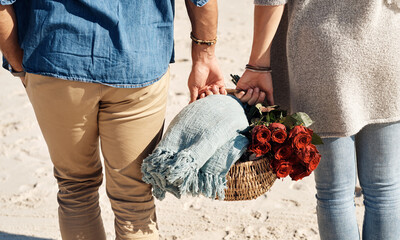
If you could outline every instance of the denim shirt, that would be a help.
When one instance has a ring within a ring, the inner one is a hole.
[[[23,62],[23,67],[26,72],[77,81],[99,83],[115,87],[126,88],[135,88],[147,86],[157,81],[167,70],[169,63],[174,61],[173,23],[174,15],[174,0],[114,0],[110,1],[84,0],[0,0],[1,5],[13,4],[18,24],[18,36],[21,47],[24,51]],[[203,6],[209,0],[191,0],[198,6]],[[7,67],[8,63],[3,60],[3,67]]]

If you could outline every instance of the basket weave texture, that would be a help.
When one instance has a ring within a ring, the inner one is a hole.
[[[268,158],[261,158],[261,159],[250,161],[242,161],[238,162],[231,167],[226,177],[227,181],[227,187],[225,190],[225,196],[224,201],[235,201],[248,200],[255,199],[263,194],[270,189],[277,178],[270,167]]]

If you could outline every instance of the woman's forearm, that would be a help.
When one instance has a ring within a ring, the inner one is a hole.
[[[284,5],[274,6],[262,6],[256,5],[254,11],[254,25],[253,42],[251,54],[249,61],[249,64],[256,66],[270,66],[270,47],[274,36],[276,32],[283,14],[284,9]]]
[[[15,71],[23,71],[22,64],[23,51],[20,47],[18,42],[17,25],[14,10],[12,5],[6,5],[4,6],[0,5],[0,49],[7,60]]]

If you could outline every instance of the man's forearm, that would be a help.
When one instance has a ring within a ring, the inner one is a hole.
[[[196,39],[206,41],[212,41],[207,44],[198,44],[193,41],[192,44],[192,70],[189,76],[188,83],[191,98],[190,102],[193,102],[197,99],[205,97],[209,95],[218,94],[226,94],[225,88],[224,79],[219,67],[215,54],[215,43],[213,40],[216,38],[218,21],[218,11],[217,0],[209,0],[208,3],[201,7],[198,7],[189,0],[185,1],[188,13],[192,26],[192,34]]]
[[[218,9],[217,0],[211,0],[205,5],[201,7],[198,7],[189,0],[185,0],[188,13],[191,22],[192,28],[192,35],[198,39],[205,40],[212,40],[216,38],[218,22]],[[207,57],[214,54],[215,45],[198,45],[193,42],[192,52],[192,56],[193,60],[198,60],[196,59]]]
[[[189,17],[191,22],[192,28],[192,32],[195,37],[199,39],[207,40],[211,40],[216,37],[218,21],[218,9],[217,0],[210,0],[207,4],[202,7],[198,7],[191,2],[190,0],[186,0],[186,5]]]
[[[23,52],[19,45],[18,39],[17,28],[17,24],[15,15],[14,10],[12,5],[6,5],[4,6],[0,5],[0,49],[7,60],[15,71],[23,71],[22,62]]]
[[[254,11],[254,25],[253,42],[251,55],[250,57],[249,64],[257,66],[270,66],[270,47],[274,36],[276,32],[283,14],[284,5],[274,6],[257,6],[256,4]]]

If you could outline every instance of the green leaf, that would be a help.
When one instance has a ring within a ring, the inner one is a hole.
[[[270,117],[270,122],[269,123],[275,122],[276,120],[276,116],[274,112],[271,112],[269,113]]]
[[[270,115],[271,114],[268,114],[264,117],[266,117],[266,122],[269,123],[271,122]]]
[[[282,121],[282,123],[290,129],[294,127],[296,122],[296,119],[295,119],[290,116],[285,117]]]
[[[295,125],[302,125],[306,127],[308,127],[313,124],[313,122],[309,116],[305,113],[303,112],[299,112],[291,115],[291,118],[295,119],[296,121]]]
[[[315,145],[319,145],[323,144],[323,142],[320,136],[315,133],[314,134],[313,132],[312,139],[311,143]]]

